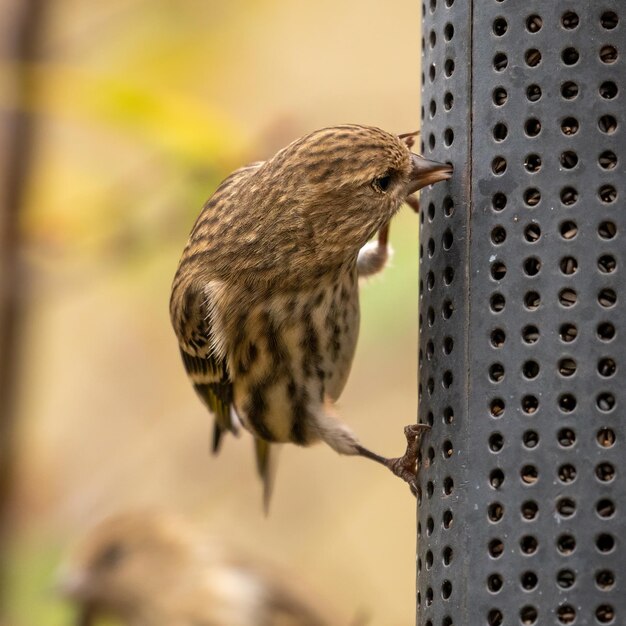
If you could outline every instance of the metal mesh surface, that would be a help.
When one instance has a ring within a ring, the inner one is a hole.
[[[420,626],[539,624],[626,624],[626,455],[626,389],[622,372],[626,365],[626,186],[626,106],[626,4],[616,1],[427,0],[423,6],[422,151],[426,157],[454,163],[455,177],[422,193],[420,301],[420,418],[434,427],[424,438],[419,493],[417,621]]]

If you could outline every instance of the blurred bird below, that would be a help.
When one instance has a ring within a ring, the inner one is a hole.
[[[317,602],[295,586],[292,575],[287,579],[266,564],[243,557],[229,550],[220,542],[210,540],[178,516],[156,511],[121,513],[106,519],[92,529],[76,545],[60,568],[57,582],[60,593],[77,605],[76,626],[95,626],[101,618],[112,618],[127,626],[336,626],[348,623],[326,613],[322,602]]]

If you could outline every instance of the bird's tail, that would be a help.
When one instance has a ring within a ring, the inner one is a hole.
[[[212,441],[212,452],[214,455],[218,453],[225,430],[220,424],[217,418],[214,422],[213,436]]]
[[[269,512],[269,506],[274,484],[276,469],[276,454],[277,450],[272,451],[272,447],[276,448],[276,446],[258,438],[254,438],[257,470],[263,484],[263,506],[266,516]]]

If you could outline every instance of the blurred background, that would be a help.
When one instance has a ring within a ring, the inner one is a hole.
[[[371,462],[339,456],[323,444],[310,449],[283,447],[270,516],[263,515],[250,438],[228,438],[219,457],[209,456],[211,420],[187,381],[167,314],[170,284],[189,230],[203,202],[232,168],[267,157],[291,140],[318,127],[348,122],[376,125],[397,133],[416,130],[419,120],[420,4],[412,0],[385,3],[378,0],[229,0],[1,0],[0,101],[2,120],[0,131],[0,245],[2,280],[0,287],[0,512],[3,625],[20,626],[69,624],[73,611],[51,591],[56,569],[68,546],[104,515],[131,508],[157,506],[173,510],[250,553],[289,571],[344,616],[367,613],[372,625],[414,624],[415,562],[415,501],[405,484]],[[404,452],[403,426],[416,420],[418,218],[405,206],[390,230],[396,253],[391,268],[362,289],[362,328],[355,364],[338,410],[367,446],[390,457]]]

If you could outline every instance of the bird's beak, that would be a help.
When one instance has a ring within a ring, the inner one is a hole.
[[[452,165],[428,160],[419,155],[411,153],[412,168],[409,179],[409,186],[407,196],[428,185],[451,178],[453,171]]]

